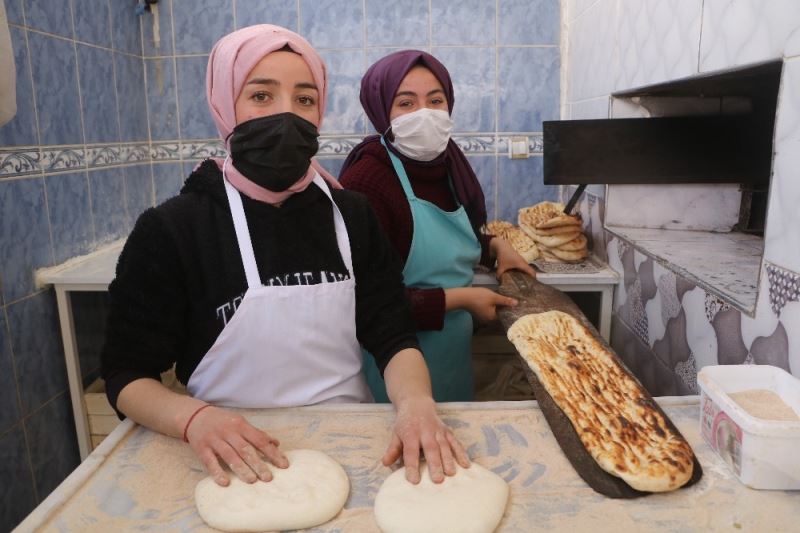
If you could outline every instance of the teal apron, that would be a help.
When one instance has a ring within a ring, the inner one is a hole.
[[[413,221],[413,234],[409,253],[403,272],[405,286],[415,288],[454,288],[471,286],[475,267],[482,252],[463,205],[453,212],[448,212],[427,201],[419,199],[415,196],[407,175],[401,162],[394,154],[387,150],[409,203]],[[473,376],[471,362],[471,339],[473,331],[472,316],[467,310],[458,309],[446,313],[441,331],[418,331],[417,336],[431,376],[434,400],[438,402],[469,401],[473,399]],[[388,402],[385,383],[378,370],[373,357],[365,353],[364,366],[368,384],[377,402]]]

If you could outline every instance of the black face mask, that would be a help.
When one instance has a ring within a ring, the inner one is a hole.
[[[258,185],[274,192],[285,191],[304,176],[310,165],[310,160],[318,150],[318,139],[319,134],[315,125],[293,113],[287,112],[245,121],[236,126],[230,136],[230,153],[233,166],[246,177]]]

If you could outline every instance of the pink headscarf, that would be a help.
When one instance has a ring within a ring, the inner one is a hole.
[[[206,88],[208,104],[219,133],[229,151],[228,137],[236,126],[235,103],[251,70],[268,54],[287,45],[302,57],[309,67],[319,91],[318,107],[321,127],[327,95],[327,81],[326,68],[322,59],[309,43],[299,35],[279,26],[263,24],[243,28],[227,35],[216,43],[209,57]],[[274,192],[259,186],[244,176],[232,165],[227,166],[226,175],[230,183],[240,192],[253,199],[273,204],[282,202],[290,196],[307,188],[318,172],[332,188],[342,188],[338,181],[313,159],[306,175],[284,192]],[[219,168],[223,167],[224,159],[214,158]]]

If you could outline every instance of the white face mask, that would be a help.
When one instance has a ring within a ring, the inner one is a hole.
[[[427,108],[423,108],[416,111],[399,116],[391,121],[391,128],[394,135],[393,146],[402,154],[412,159],[420,161],[431,161],[445,151],[453,128],[453,122],[448,112],[444,110],[435,110]]]

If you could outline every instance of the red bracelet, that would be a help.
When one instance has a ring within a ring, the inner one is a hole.
[[[200,412],[206,408],[211,406],[211,404],[205,404],[194,411],[187,422],[183,432],[183,440],[185,443],[189,443],[187,436],[188,429],[190,425],[194,419]]]

